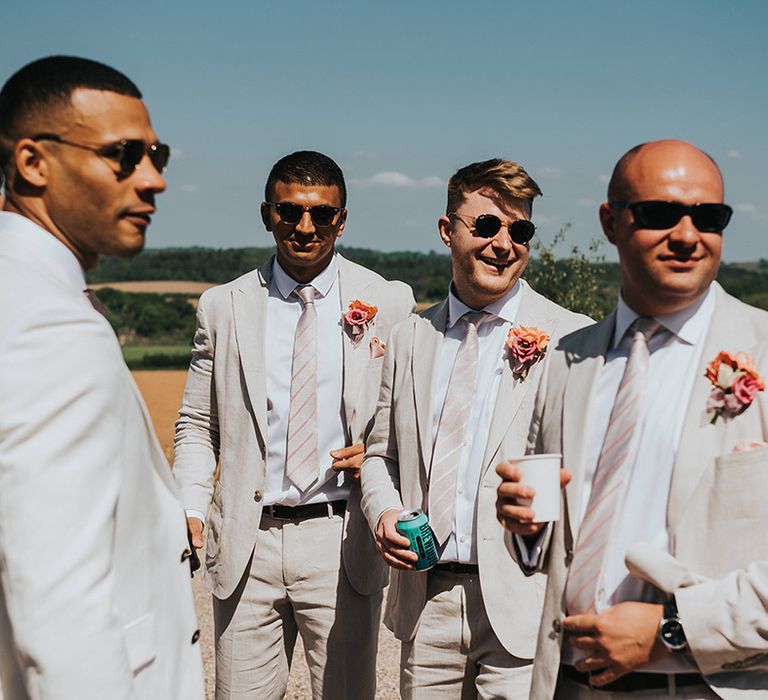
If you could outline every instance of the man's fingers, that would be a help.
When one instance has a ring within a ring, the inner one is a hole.
[[[528,506],[524,506],[511,504],[501,501],[497,501],[497,512],[499,516],[507,519],[516,520],[523,524],[534,522],[535,515],[535,511]]]
[[[522,484],[518,482],[502,482],[497,489],[497,495],[499,499],[515,501],[519,499],[531,499],[535,494],[535,489],[528,485]]]
[[[585,651],[592,652],[601,648],[596,638],[588,635],[582,635],[570,638],[570,643],[574,646]]]
[[[570,482],[572,478],[572,475],[569,470],[563,468],[560,471],[560,483],[561,489],[565,488]]]
[[[522,523],[514,519],[510,519],[498,517],[499,520],[505,529],[514,534],[526,537],[539,534],[539,533],[546,523]]]
[[[336,460],[331,464],[332,469],[336,471],[340,471],[346,469],[359,469],[363,461],[352,458],[350,459],[342,459]]]
[[[601,687],[617,680],[628,673],[628,671],[616,666],[611,666],[596,674],[593,673],[590,678],[591,685],[594,687]]]
[[[580,660],[574,664],[574,668],[581,673],[586,673],[606,670],[611,665],[609,660],[607,658],[595,655],[596,656],[589,656]]]
[[[344,447],[331,451],[330,455],[336,459],[343,459],[352,457],[356,455],[360,455],[364,454],[364,443],[358,443],[353,445]]]
[[[596,626],[598,615],[594,614],[579,614],[565,617],[563,621],[563,627],[566,632],[571,633],[580,633],[586,635],[593,635],[596,631]]]
[[[521,476],[521,472],[515,461],[500,462],[496,467],[496,473],[505,481],[519,482]]]

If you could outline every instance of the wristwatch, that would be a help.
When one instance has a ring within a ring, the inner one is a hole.
[[[670,652],[675,653],[685,652],[688,648],[686,636],[679,618],[676,602],[673,596],[663,607],[663,613],[659,628],[659,636],[662,642]]]

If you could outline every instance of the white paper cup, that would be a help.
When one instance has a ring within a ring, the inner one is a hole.
[[[515,459],[521,471],[521,484],[533,487],[536,491],[533,499],[519,499],[520,504],[532,507],[534,511],[534,522],[554,522],[560,519],[561,492],[560,483],[560,473],[562,458],[562,454],[537,454],[520,457]]]

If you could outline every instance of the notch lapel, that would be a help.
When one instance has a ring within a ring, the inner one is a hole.
[[[510,429],[524,399],[537,383],[543,360],[533,368],[526,379],[522,380],[514,376],[508,350],[505,342],[503,353],[502,375],[495,404],[485,452],[482,473],[485,473],[494,460],[505,436]],[[522,294],[519,311],[511,327],[524,326],[534,326],[546,331],[553,337],[557,329],[558,319],[551,315],[551,310],[539,295],[525,285],[521,290]],[[501,455],[507,459],[518,455]],[[527,434],[529,425],[525,425],[523,429]]]
[[[582,488],[584,480],[584,454],[588,412],[584,407],[589,407],[592,403],[599,373],[604,364],[606,355],[614,331],[616,314],[615,309],[611,314],[590,328],[590,332],[584,334],[582,342],[572,350],[565,350],[572,355],[567,358],[570,370],[563,400],[562,432],[561,441],[563,452],[563,466],[572,473],[573,478],[566,488],[566,496],[568,500],[568,512],[570,528],[575,542],[578,532]]]
[[[246,389],[247,396],[253,409],[259,443],[263,453],[266,455],[267,414],[265,345],[267,306],[273,257],[257,271],[256,275],[247,277],[241,286],[233,290],[232,297],[235,336]]]
[[[428,480],[431,467],[433,423],[432,416],[433,410],[435,370],[438,363],[438,357],[447,322],[448,302],[446,298],[428,317],[417,317],[414,322],[413,346],[411,350],[411,364],[416,415],[416,422],[422,459]]]

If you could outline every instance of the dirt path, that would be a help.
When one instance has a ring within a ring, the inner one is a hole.
[[[186,371],[135,371],[133,375],[147,405],[163,449],[170,462],[172,455],[174,423],[181,403]],[[214,660],[213,637],[213,623],[210,596],[202,581],[202,575],[198,573],[192,582],[201,632],[200,642],[205,668],[207,698],[213,699]],[[382,700],[394,700],[399,697],[398,688],[399,644],[382,624],[380,629],[377,674],[378,689],[376,697]],[[302,700],[311,698],[307,667],[301,645],[297,643],[288,689],[285,697],[294,700]]]

